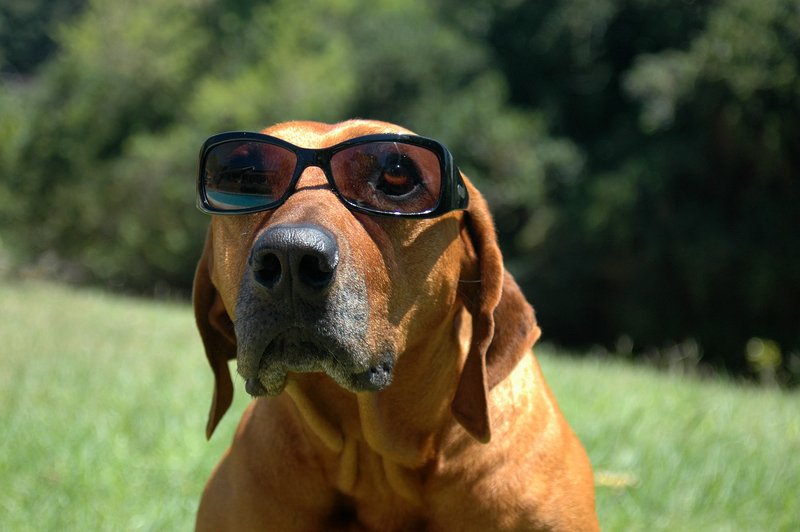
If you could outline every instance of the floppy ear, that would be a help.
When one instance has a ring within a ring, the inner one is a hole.
[[[215,377],[215,388],[205,434],[209,440],[218,423],[231,404],[233,396],[233,385],[228,364],[229,360],[236,358],[236,342],[233,325],[222,300],[211,279],[211,271],[213,256],[212,233],[209,229],[203,253],[196,270],[193,289],[193,302],[196,321],[205,349],[207,358]]]
[[[488,409],[488,392],[510,374],[540,335],[533,311],[513,278],[504,270],[501,253],[497,244],[494,225],[486,203],[474,187],[469,184],[470,206],[468,210],[468,229],[479,260],[480,280],[477,298],[472,307],[473,324],[472,341],[451,407],[455,419],[479,442],[488,443],[491,438],[491,427]]]

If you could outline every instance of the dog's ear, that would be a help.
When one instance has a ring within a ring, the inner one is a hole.
[[[204,345],[207,358],[215,377],[215,385],[212,403],[205,434],[209,440],[215,428],[231,404],[233,396],[233,385],[228,364],[229,360],[236,358],[236,342],[233,325],[222,300],[211,279],[211,270],[213,263],[213,250],[212,233],[209,229],[203,253],[196,270],[193,288],[193,300],[196,322]]]
[[[488,392],[512,372],[523,356],[527,354],[540,334],[533,311],[513,278],[504,270],[502,256],[497,243],[494,225],[486,203],[474,187],[468,184],[470,197],[467,221],[469,234],[479,260],[480,282],[470,310],[473,317],[472,341],[450,409],[456,419],[478,442],[487,443],[491,440],[491,426],[488,408]]]

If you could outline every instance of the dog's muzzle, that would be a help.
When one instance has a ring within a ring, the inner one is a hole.
[[[235,329],[238,347],[237,356],[238,372],[246,381],[246,390],[253,396],[276,396],[284,389],[287,374],[318,371],[325,372],[344,388],[354,392],[379,390],[390,384],[396,352],[388,344],[376,349],[368,347],[369,303],[364,279],[354,271],[341,263],[339,246],[333,234],[325,228],[314,225],[280,225],[269,229],[259,236],[254,245],[240,287],[237,304]]]

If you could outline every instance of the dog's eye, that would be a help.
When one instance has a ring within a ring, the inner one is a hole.
[[[331,173],[339,193],[348,203],[376,211],[390,213],[423,213],[435,207],[438,200],[441,187],[441,170],[439,160],[435,153],[418,146],[390,141],[378,141],[356,145],[340,151],[331,157]]]
[[[385,161],[375,184],[376,189],[382,192],[388,196],[404,196],[414,191],[422,182],[418,169],[411,158],[397,153]]]

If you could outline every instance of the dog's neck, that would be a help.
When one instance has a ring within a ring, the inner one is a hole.
[[[303,421],[322,452],[338,462],[338,483],[345,492],[354,487],[363,471],[364,453],[377,455],[386,482],[403,497],[414,501],[418,499],[419,471],[436,462],[444,433],[456,425],[450,413],[450,405],[469,346],[472,319],[466,311],[460,309],[453,312],[451,319],[438,328],[420,346],[412,346],[398,359],[393,383],[379,392],[354,394],[341,388],[324,374],[316,373],[290,375],[286,389]]]

